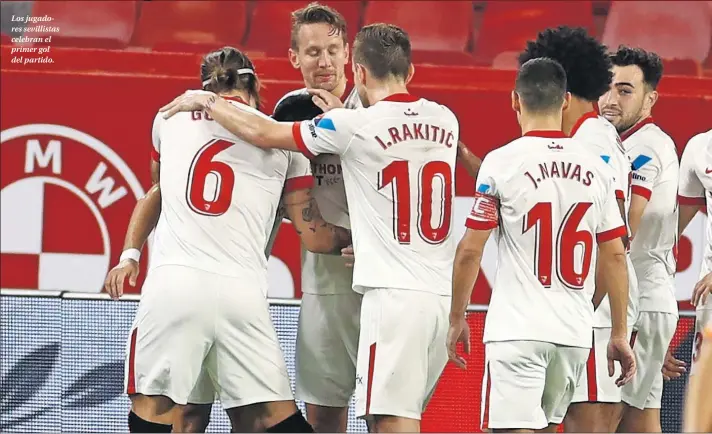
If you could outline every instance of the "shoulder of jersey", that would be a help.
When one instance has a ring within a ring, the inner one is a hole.
[[[306,87],[303,88],[301,88],[293,90],[283,95],[277,102],[274,107],[278,107],[280,103],[281,103],[287,98],[291,96],[304,94],[308,92]]]
[[[272,118],[266,115],[260,111],[246,104],[235,101],[228,100],[228,103],[239,109],[240,109],[267,119],[272,120]]]
[[[707,147],[708,152],[712,152],[712,130],[700,133],[692,137],[687,144],[684,150],[685,153],[689,149],[691,150],[688,152],[697,152],[697,151],[701,152]]]

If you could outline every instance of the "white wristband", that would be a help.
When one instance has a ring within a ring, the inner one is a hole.
[[[125,260],[126,259],[131,259],[137,262],[139,262],[139,261],[141,254],[140,250],[134,248],[130,248],[123,251],[119,259],[119,263]]]

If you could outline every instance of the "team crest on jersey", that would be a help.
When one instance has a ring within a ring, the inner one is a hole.
[[[137,178],[125,162],[108,146],[96,138],[69,127],[50,124],[28,124],[7,129],[0,133],[2,167],[0,189],[2,207],[0,245],[3,269],[0,285],[5,288],[100,292],[111,262],[119,253],[128,221],[137,200],[144,192]]]

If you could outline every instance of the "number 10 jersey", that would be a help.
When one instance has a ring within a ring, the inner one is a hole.
[[[267,262],[265,250],[279,205],[282,193],[311,187],[313,183],[308,160],[298,153],[279,150],[262,150],[237,138],[201,112],[177,113],[165,121],[160,112],[155,118],[153,130],[154,157],[160,162],[161,214],[155,230],[153,249],[151,253],[151,268],[167,265],[180,265],[253,282],[266,296],[267,286]],[[230,101],[234,106],[270,119],[245,104]]]
[[[591,157],[584,144],[553,131],[534,131],[486,155],[478,175],[475,203],[466,223],[468,228],[478,230],[497,229],[498,264],[484,332],[484,342],[519,340],[543,341],[561,345],[590,348],[592,339],[593,313],[592,299],[595,284],[596,244],[626,235],[626,229],[620,215],[615,196],[614,173],[601,159]]]

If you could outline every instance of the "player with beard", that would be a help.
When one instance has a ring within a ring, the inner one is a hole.
[[[408,94],[406,85],[414,73],[409,36],[399,27],[374,23],[361,29],[355,38],[352,67],[358,95],[365,108],[346,111],[338,98],[323,90],[311,90],[330,111],[310,122],[269,125],[242,110],[234,110],[214,94],[185,94],[162,108],[167,118],[183,110],[204,110],[219,123],[237,134],[255,139],[256,147],[300,150],[310,158],[322,153],[338,154],[341,158],[354,238],[355,256],[353,290],[363,294],[357,360],[356,415],[366,419],[371,430],[419,432],[421,416],[447,360],[447,355],[442,344],[446,335],[454,241],[451,236],[453,181],[459,129],[457,119],[447,107]]]
[[[561,27],[548,29],[538,34],[537,38],[529,42],[519,58],[520,65],[534,58],[547,57],[558,61],[567,73],[567,89],[571,94],[571,102],[563,112],[563,132],[570,136],[586,143],[589,150],[610,165],[615,170],[616,197],[623,222],[627,221],[630,164],[627,158],[616,130],[606,119],[597,114],[595,106],[599,98],[609,90],[612,78],[611,63],[606,47],[589,35],[581,28]],[[583,379],[578,386],[564,423],[568,432],[614,432],[622,411],[621,390],[612,377],[608,375],[606,363],[606,347],[611,331],[611,314],[607,297],[594,313],[594,340]],[[632,263],[628,256],[629,299],[627,314],[629,335],[637,318],[637,281]],[[623,243],[627,245],[627,235]]]
[[[670,137],[654,123],[651,112],[658,98],[657,87],[663,72],[662,60],[654,53],[640,49],[622,46],[611,56],[614,76],[610,90],[598,100],[602,115],[615,126],[621,137],[633,169],[629,218],[632,239],[630,253],[638,280],[639,296],[639,313],[632,342],[639,370],[633,381],[622,388],[622,400],[626,404],[619,429],[624,432],[661,432],[660,412],[663,384],[661,371],[666,353],[676,328],[678,317],[674,275],[676,266],[673,250],[677,238],[678,222],[677,198],[679,166],[675,144]]]
[[[349,259],[302,251],[302,299],[296,345],[296,398],[305,402],[308,419],[317,432],[345,432],[347,426],[348,404],[355,388],[361,295],[352,290],[353,269],[347,266]],[[361,107],[361,102],[355,89],[348,89],[345,70],[349,55],[346,21],[335,9],[316,3],[312,3],[292,13],[291,46],[289,50],[290,64],[301,72],[306,87],[287,93],[275,106],[278,111],[283,101],[290,96],[308,94],[308,89],[323,90],[341,99],[345,108],[354,109]],[[349,228],[349,216],[340,158],[332,154],[321,154],[312,161],[312,170],[315,180],[313,194],[326,221]],[[470,174],[476,177],[480,162],[462,143],[458,141],[458,157]],[[315,98],[315,102],[325,108],[320,98]]]

